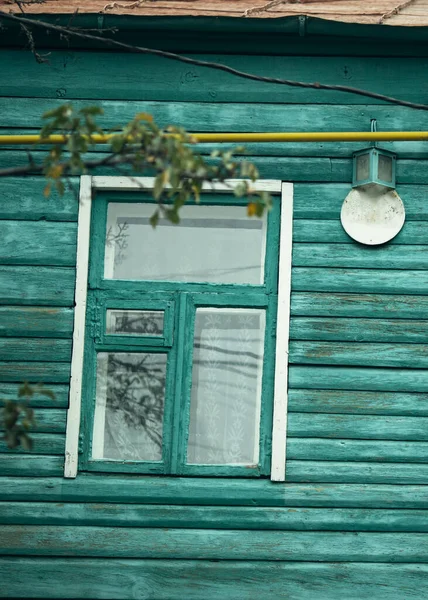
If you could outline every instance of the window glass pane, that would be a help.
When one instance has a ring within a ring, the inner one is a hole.
[[[140,461],[159,461],[162,457],[162,437],[167,355],[158,353],[121,353],[117,352],[107,353],[102,352],[97,354],[97,378],[92,455],[93,459],[102,459]]]
[[[196,312],[189,435],[188,446],[188,464],[212,464],[257,465],[259,456],[259,443],[261,388],[265,324],[265,312],[260,309],[231,309],[199,308]]]
[[[109,203],[105,256],[105,278],[114,279],[184,281],[249,284],[262,285],[264,278],[264,266],[266,223],[264,219],[246,217],[245,207],[229,206],[184,206],[181,210],[179,227],[162,218],[154,230],[148,221],[155,209],[154,204]]]
[[[163,336],[164,315],[164,311],[116,310],[108,309],[106,317],[106,334],[134,335]]]

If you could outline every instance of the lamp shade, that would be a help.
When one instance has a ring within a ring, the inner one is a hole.
[[[395,189],[395,175],[396,155],[388,151],[381,149],[372,147],[354,153],[353,158],[353,177],[352,188],[376,185],[391,189]]]

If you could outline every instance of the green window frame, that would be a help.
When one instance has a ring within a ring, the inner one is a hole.
[[[86,319],[81,393],[80,468],[84,471],[194,476],[255,477],[270,475],[271,470],[272,434],[275,379],[275,355],[278,297],[278,283],[281,209],[280,194],[274,195],[273,206],[267,217],[263,281],[260,285],[244,284],[145,280],[109,279],[104,277],[105,247],[108,207],[110,203],[131,205],[148,204],[155,206],[150,194],[144,199],[140,190],[127,188],[122,190],[101,189],[92,203],[88,283],[86,291]],[[253,464],[191,464],[187,457],[190,416],[195,322],[196,310],[206,308],[240,310],[262,310],[265,315],[263,364],[262,369],[258,461]],[[95,451],[94,428],[97,387],[97,358],[109,353],[145,354],[166,357],[165,400],[164,404],[161,458],[154,460],[124,460],[100,458]],[[123,334],[108,330],[111,315],[118,319],[126,311],[148,311],[152,314],[163,313],[163,330],[153,335],[149,331]],[[202,195],[201,204],[209,206],[245,206],[246,202],[222,191]],[[70,417],[67,428],[72,428]]]

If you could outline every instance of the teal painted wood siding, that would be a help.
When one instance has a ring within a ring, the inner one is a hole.
[[[428,569],[428,206],[427,143],[393,143],[384,146],[398,153],[397,188],[405,203],[407,219],[402,232],[388,245],[371,249],[352,242],[340,227],[340,206],[350,188],[353,144],[248,144],[249,153],[264,177],[294,182],[294,231],[290,341],[288,455],[286,484],[246,479],[141,476],[79,472],[76,481],[62,478],[73,316],[78,201],[72,192],[45,200],[41,178],[9,178],[0,181],[0,399],[15,394],[20,381],[42,381],[55,392],[55,400],[40,396],[34,399],[38,424],[33,452],[10,452],[0,443],[0,598],[195,600],[250,600],[261,595],[267,600],[379,600],[424,599]],[[428,113],[368,102],[363,97],[264,85],[156,58],[97,51],[52,50],[49,64],[38,65],[28,51],[1,50],[1,132],[36,132],[42,112],[68,99],[80,105],[100,101],[105,110],[104,125],[109,128],[141,111],[152,113],[161,124],[173,123],[201,131],[369,130],[370,118],[376,118],[379,130],[428,129]],[[413,56],[404,43],[402,56],[386,57],[377,43],[371,56],[367,45],[349,55],[344,47],[335,47],[334,56],[263,55],[252,50],[252,55],[207,56],[250,71],[305,80],[319,80],[359,86],[421,102],[426,99],[426,58]],[[26,163],[27,155],[13,147],[0,150],[0,167]],[[213,150],[209,144],[200,147],[203,154]]]

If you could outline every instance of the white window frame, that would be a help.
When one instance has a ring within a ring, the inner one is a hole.
[[[95,190],[114,191],[151,190],[154,184],[154,178],[143,177],[81,176],[78,219],[75,306],[69,405],[67,416],[64,477],[75,479],[78,469],[79,439],[86,312],[92,195]],[[288,359],[290,312],[293,209],[293,184],[274,180],[259,180],[252,186],[259,190],[281,195],[278,302],[276,336],[272,440],[271,481],[285,481],[288,389]],[[223,183],[204,184],[204,192],[230,192],[230,187],[236,184],[239,180],[229,180]]]

